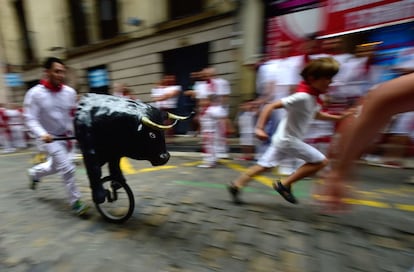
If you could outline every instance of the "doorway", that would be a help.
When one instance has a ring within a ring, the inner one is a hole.
[[[198,71],[208,66],[209,62],[209,44],[207,43],[200,44],[184,47],[162,52],[164,74],[171,74],[176,76],[177,84],[182,87],[182,91],[178,99],[177,107],[175,113],[181,115],[189,115],[195,108],[195,101],[189,97],[184,95],[183,92],[190,89],[194,85],[189,75],[193,72]],[[175,129],[175,134],[186,134],[191,127],[191,119],[178,123]]]

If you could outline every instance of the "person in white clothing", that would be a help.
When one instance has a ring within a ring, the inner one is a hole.
[[[5,123],[3,119],[3,115],[5,108],[3,103],[0,103],[0,146],[4,148],[6,145],[6,134],[5,136],[6,130]]]
[[[6,117],[6,121],[10,131],[10,143],[13,150],[17,149],[26,148],[27,146],[25,130],[23,115],[23,109],[17,104],[10,104],[8,108],[3,112]]]
[[[133,96],[131,89],[124,83],[115,82],[113,85],[113,89],[112,93],[114,96],[126,98],[127,99],[138,100],[134,94]]]
[[[165,110],[174,114],[177,107],[178,99],[182,89],[181,86],[176,84],[176,77],[173,75],[165,75],[159,84],[151,90],[152,104],[155,107],[161,110]],[[172,128],[165,131],[168,143],[171,139],[169,138],[174,135],[174,129]],[[171,124],[171,120],[165,120],[165,125]]]
[[[276,58],[269,61],[258,74],[259,78],[258,84],[264,85],[261,93],[257,101],[264,107],[266,103],[270,103],[276,101],[293,93],[300,80],[300,70],[302,62],[302,56],[291,56],[291,53],[293,45],[291,41],[279,41],[275,46]],[[283,109],[279,109],[272,112],[269,121],[270,121],[266,126],[266,130],[268,134],[273,134],[277,127],[280,121],[287,112]],[[287,175],[294,171],[299,165],[299,161],[293,158],[286,158],[279,166],[279,173]],[[266,142],[258,147],[256,157],[260,158],[263,153],[270,144],[270,142]]]
[[[173,111],[176,109],[179,95],[182,89],[180,85],[176,85],[176,79],[174,75],[165,75],[159,84],[151,90],[151,96],[153,101],[153,105],[157,108],[162,110]]]
[[[242,203],[239,197],[240,192],[254,176],[279,165],[280,161],[284,158],[289,157],[298,157],[306,162],[283,181],[278,180],[273,183],[273,188],[287,201],[295,204],[297,201],[291,191],[292,184],[301,179],[315,173],[327,165],[328,161],[324,154],[304,142],[303,138],[310,121],[314,118],[318,118],[328,120],[339,120],[347,116],[331,115],[320,111],[318,100],[319,95],[325,93],[328,89],[333,77],[339,70],[339,64],[333,58],[322,58],[309,62],[301,72],[303,80],[299,85],[296,93],[269,104],[265,106],[259,117],[256,127],[256,136],[260,139],[267,139],[270,137],[264,130],[264,126],[272,111],[284,107],[287,112],[285,116],[281,121],[272,137],[272,143],[259,160],[256,165],[252,166],[245,172],[241,174],[238,178],[228,185],[228,190],[235,204],[240,204]]]
[[[240,105],[240,109],[237,115],[237,119],[239,134],[239,138],[242,154],[241,160],[245,160],[250,161],[254,159],[255,143],[254,131],[258,113],[259,108],[258,107],[254,100],[247,100]]]
[[[217,156],[220,158],[229,158],[228,152],[227,133],[230,130],[232,130],[231,123],[228,117],[229,113],[229,106],[228,102],[231,91],[230,85],[228,81],[223,78],[217,77],[216,73],[216,69],[209,67],[203,70],[204,77],[205,81],[204,86],[201,86],[202,90],[207,92],[207,95],[213,95],[217,96],[218,102],[217,100],[218,106],[220,106],[226,114],[225,118],[221,119],[218,125],[218,129],[219,139],[217,143]],[[201,94],[202,97],[206,95],[205,94]]]
[[[313,54],[308,57],[314,59],[325,57],[331,57],[339,63],[341,69],[333,78],[328,92],[322,96],[323,106],[322,110],[330,114],[340,114],[344,111],[351,108],[352,105],[357,102],[359,88],[355,83],[358,74],[362,72],[362,61],[356,59],[354,55],[345,52],[344,43],[343,39],[339,37],[332,37],[321,40],[321,52],[318,54]],[[339,135],[337,133],[337,124],[323,120],[312,120],[306,136],[306,142],[310,144],[329,157],[335,152],[333,148],[336,139]],[[324,170],[328,170],[329,166]]]
[[[227,113],[224,109],[220,104],[220,97],[216,95],[209,95],[207,98],[200,101],[202,110],[199,117],[200,123],[200,130],[202,138],[203,148],[203,163],[197,166],[203,168],[211,168],[215,166],[217,162],[218,147],[218,143],[220,140],[220,132],[217,128],[222,120],[227,117]]]
[[[6,113],[8,109],[7,107],[3,105],[0,109],[0,124],[2,145],[3,149],[2,153],[11,153],[15,151],[15,147],[14,149],[12,145],[11,130],[8,121],[8,117]]]
[[[59,58],[51,57],[46,60],[44,67],[46,77],[38,84],[27,91],[24,100],[24,115],[26,126],[39,142],[39,147],[48,153],[48,160],[27,170],[31,181],[30,188],[35,190],[41,178],[58,172],[62,177],[69,199],[69,203],[72,207],[73,211],[79,215],[83,214],[87,211],[88,207],[81,199],[81,194],[76,185],[75,174],[75,167],[70,155],[71,142],[67,141],[53,141],[57,137],[69,136],[73,135],[73,118],[77,103],[76,101],[77,95],[74,89],[64,84],[65,74],[66,69],[64,64]]]

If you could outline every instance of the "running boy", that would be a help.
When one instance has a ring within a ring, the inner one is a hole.
[[[249,182],[251,178],[263,172],[279,165],[280,161],[285,158],[292,157],[301,159],[306,162],[283,181],[278,180],[272,187],[287,201],[296,204],[297,200],[292,193],[291,189],[291,185],[295,182],[303,178],[314,174],[328,164],[327,158],[318,150],[302,141],[303,137],[310,122],[314,118],[325,120],[338,121],[349,114],[333,115],[320,111],[319,99],[319,95],[325,93],[328,89],[333,77],[339,72],[339,64],[332,57],[316,59],[308,63],[304,68],[300,74],[303,80],[298,87],[296,93],[269,104],[265,106],[258,119],[256,126],[256,135],[259,139],[264,140],[268,139],[269,135],[264,131],[264,127],[272,111],[281,108],[285,108],[287,112],[285,116],[280,122],[276,131],[273,135],[271,144],[258,161],[256,165],[251,166],[246,172],[242,174],[227,187],[235,204],[242,204],[239,195],[241,190]]]

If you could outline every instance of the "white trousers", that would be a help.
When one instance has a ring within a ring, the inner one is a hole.
[[[42,151],[46,151],[48,155],[48,158],[46,162],[33,166],[31,169],[35,179],[40,179],[48,175],[59,173],[63,180],[68,197],[69,203],[72,205],[76,200],[80,199],[81,195],[76,185],[75,178],[75,173],[76,167],[72,160],[72,157],[66,141],[57,141],[50,143],[42,143],[38,148]]]
[[[218,134],[217,132],[200,132],[202,133],[203,153],[203,161],[204,163],[209,165],[213,165],[217,162],[217,158]]]

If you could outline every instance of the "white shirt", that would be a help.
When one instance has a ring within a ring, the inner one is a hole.
[[[213,87],[210,86],[210,92],[219,96],[226,96],[231,94],[231,92],[230,85],[228,81],[222,78],[214,78],[210,81],[212,81]]]
[[[287,113],[286,114],[279,124],[275,133],[272,138],[272,143],[277,146],[277,145],[284,144],[284,142],[289,141],[302,140],[310,123],[314,118],[316,113],[320,110],[320,106],[317,102],[315,97],[307,93],[302,92],[298,92],[291,95],[287,97],[280,99]]]
[[[155,98],[173,92],[177,91],[181,91],[181,86],[177,85],[172,85],[174,86],[166,86],[154,88],[151,91],[151,96]],[[177,95],[170,98],[160,101],[155,101],[154,104],[155,107],[161,109],[175,109],[177,106],[178,99],[178,95]]]
[[[274,80],[274,77],[272,77],[274,65],[278,64],[277,63],[275,59],[267,61],[260,66],[257,72],[256,79],[256,92],[258,95],[262,95],[265,91],[266,83]]]
[[[23,125],[24,123],[22,112],[17,109],[7,109],[5,110],[4,111],[4,116],[8,117],[7,118],[7,124],[10,125]]]
[[[302,56],[293,56],[289,57],[277,59],[278,63],[276,72],[275,77],[276,75],[276,85],[279,86],[286,86],[297,85],[302,79],[300,75],[300,71],[302,67]]]
[[[35,134],[36,138],[48,133],[49,134],[57,136],[62,135],[67,135],[68,133],[73,131],[73,114],[76,107],[76,91],[71,87],[64,85],[60,91],[56,92],[52,92],[42,85],[39,84],[29,89],[24,98],[24,116],[26,124],[30,131]]]
[[[220,96],[226,96],[231,94],[231,90],[229,82],[227,80],[220,78],[215,78],[211,80],[211,84],[210,84],[205,81],[201,81],[196,83],[194,87],[194,88],[196,92],[196,98],[199,99],[204,99],[213,94]]]
[[[301,80],[300,74],[300,70],[302,65],[302,56],[294,56],[290,57],[275,59],[269,61],[264,64],[259,68],[257,81],[256,85],[259,94],[263,94],[264,91],[267,84],[270,83],[274,85],[274,93],[270,95],[272,97],[270,102],[278,100],[289,95],[290,95],[290,89],[292,85],[297,85]]]

